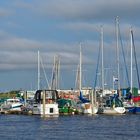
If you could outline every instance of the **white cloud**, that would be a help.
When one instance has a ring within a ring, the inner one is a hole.
[[[68,22],[70,23],[61,24],[61,28],[67,29],[75,31],[89,31],[93,32],[94,31],[98,31],[99,30],[98,26],[100,25],[96,24],[96,25],[91,23],[85,22],[70,22],[72,23]]]
[[[53,0],[49,0],[47,1],[42,1],[42,3],[38,3],[38,7],[39,8],[35,7],[35,10],[39,11],[41,14],[46,15],[52,17],[52,16],[56,17],[60,17],[68,19],[93,19],[91,20],[98,19],[112,18],[115,16],[127,17],[132,18],[139,16],[138,14],[139,10],[140,2],[139,0],[117,0],[110,0],[106,1],[102,0],[95,1],[91,0]]]
[[[15,12],[9,9],[5,9],[0,7],[0,17],[3,17],[11,15]]]
[[[14,1],[13,6],[15,6],[17,8],[29,9],[33,9],[32,8],[34,4],[29,1],[25,1],[27,2],[23,1],[15,0],[15,3]]]
[[[89,32],[95,34],[99,36],[100,32],[100,27],[102,24],[104,32],[104,36],[106,39],[106,37],[110,38],[110,41],[113,37],[115,40],[116,32],[115,17],[114,19],[114,25],[112,21],[112,23],[100,23],[94,22],[96,23],[88,22],[67,22],[60,25],[58,25],[60,29],[61,28],[65,30],[69,30],[75,32]],[[131,27],[132,27],[134,34],[134,35],[136,39],[140,39],[140,27],[138,26],[133,25],[135,26],[130,25],[132,24],[125,23],[121,23],[121,20],[119,24],[120,29],[120,33],[122,37],[122,39],[127,40],[129,39],[129,32]]]
[[[49,68],[51,65],[52,67],[53,59],[56,54],[60,56],[62,60],[62,64],[68,64],[77,63],[77,60],[79,53],[77,54],[75,53],[76,47],[75,49],[76,45],[74,44],[68,44],[56,42],[42,42],[25,38],[16,37],[9,34],[7,32],[1,31],[0,34],[0,44],[1,42],[0,49],[1,49],[0,56],[0,63],[1,69],[15,69],[32,68],[36,67],[37,63],[37,51],[40,50],[41,58],[42,56],[43,62],[45,59],[45,63],[49,64]]]
[[[32,50],[37,50],[45,46],[44,45],[44,44],[38,41],[33,40],[25,38],[15,37],[17,36],[12,36],[12,35],[7,33],[3,31],[0,31],[0,45],[1,43],[0,48],[2,50],[17,51],[29,50],[27,51],[31,50],[34,51]]]
[[[61,61],[62,67],[65,66],[74,65],[78,65],[79,61],[79,44],[77,43],[71,43],[49,42],[45,42],[47,41],[42,42],[25,38],[21,38],[13,36],[1,30],[0,35],[0,43],[1,41],[0,50],[1,48],[0,57],[0,61],[1,69],[12,69],[35,68],[37,65],[37,51],[40,50],[40,53],[44,63],[45,63],[47,67],[51,68],[53,63],[53,60],[55,55],[59,55]],[[85,43],[84,41],[82,47],[83,55],[83,64],[90,64],[92,65],[97,63],[97,57],[99,49],[100,41],[100,37],[98,41],[92,40],[87,40]],[[104,57],[106,58],[105,61],[108,60],[108,52],[109,54],[109,59],[110,57],[114,58],[115,54],[116,40],[115,42],[115,39],[109,42],[108,43],[105,39],[104,42],[104,47],[105,52]],[[129,44],[129,39],[128,37],[127,41],[128,42],[124,41],[124,45],[125,49],[128,49]],[[140,43],[139,41],[135,41],[137,52],[140,52],[139,48],[138,47]]]
[[[23,38],[16,38],[12,37],[12,38],[5,39],[4,41],[1,41],[1,46],[0,59],[0,63],[1,69],[7,69],[5,70],[12,69],[26,69],[33,68],[37,67],[37,50],[40,50],[40,54],[44,63],[46,67],[52,68],[53,60],[55,55],[59,55],[60,57],[62,67],[65,66],[65,69],[67,65],[67,68],[72,65],[78,65],[79,61],[79,45],[75,44],[64,44],[57,42],[43,42],[42,44],[39,42]],[[92,63],[92,61],[86,51],[83,54],[83,63]],[[88,49],[88,45],[85,47],[83,47],[83,51]],[[93,48],[92,50],[89,46],[89,49],[93,51],[94,49],[96,50],[97,48]],[[94,51],[93,54],[95,53]]]

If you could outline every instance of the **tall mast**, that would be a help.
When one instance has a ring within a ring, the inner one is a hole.
[[[134,57],[136,69],[137,74],[138,86],[140,90],[140,80],[139,73],[137,60],[136,56],[136,52],[134,40],[133,30],[131,30],[132,41],[132,45],[134,46],[132,46],[134,50]]]
[[[130,69],[131,73],[131,85],[130,83],[131,88],[131,92],[132,92],[133,82],[133,71],[132,67],[133,63],[132,60],[133,62],[133,52],[132,45],[133,47],[132,36],[132,28],[130,28],[130,43],[131,47],[130,45],[131,55],[131,71]]]
[[[60,70],[59,72],[60,68],[60,60],[58,55],[56,56],[55,57],[55,65],[56,79],[55,83],[56,85],[56,89],[60,88],[59,87],[59,78],[60,74],[59,76],[60,72],[59,74]]]
[[[117,54],[117,71],[118,85],[118,89],[120,89],[120,72],[119,59],[119,42],[118,44],[119,40],[119,20],[117,15],[116,22],[116,40]]]
[[[101,66],[102,64],[101,68],[101,72],[102,74],[101,73],[102,77],[102,89],[104,92],[104,47],[103,40],[104,40],[103,36],[104,38],[103,33],[103,26],[101,26],[101,59],[102,57],[101,62]]]
[[[80,62],[79,67],[79,89],[81,92],[82,82],[82,51],[81,42],[80,44],[80,60],[79,64]]]
[[[59,87],[59,74],[60,64],[60,60],[58,55],[55,55],[54,57],[54,61],[52,75],[51,88],[52,89],[58,89]]]
[[[40,52],[38,50],[38,91],[40,88]]]

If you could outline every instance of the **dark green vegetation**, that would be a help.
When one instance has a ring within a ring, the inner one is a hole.
[[[11,91],[3,93],[0,93],[0,99],[7,98],[21,97],[20,96],[19,92],[21,92],[19,90],[15,91]]]

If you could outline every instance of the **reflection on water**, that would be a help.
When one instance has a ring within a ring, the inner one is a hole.
[[[0,115],[0,139],[5,140],[42,140],[56,139],[63,140],[83,140],[87,139],[96,140],[130,140],[134,139],[135,140],[139,140],[140,138],[140,132],[139,134],[140,127],[139,122],[140,124],[140,116],[138,115],[132,115],[110,116],[101,115],[91,116],[78,115],[72,116],[61,116],[57,118],[48,118],[44,119],[37,116],[12,115]]]

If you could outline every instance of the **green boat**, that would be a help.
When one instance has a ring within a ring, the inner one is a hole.
[[[58,99],[57,101],[59,109],[59,113],[62,114],[77,114],[78,112],[78,110],[76,108],[76,102],[74,100],[68,99]]]

